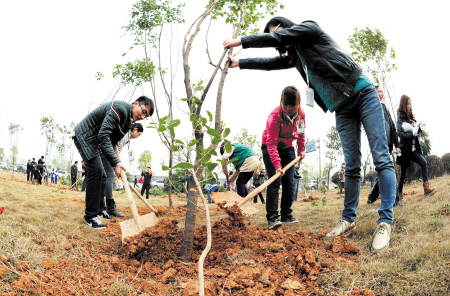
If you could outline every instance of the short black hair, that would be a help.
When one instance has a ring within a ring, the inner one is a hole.
[[[149,115],[151,116],[153,114],[154,110],[154,104],[153,100],[152,100],[146,96],[141,96],[134,102],[138,101],[140,106],[141,105],[150,106],[150,111]]]
[[[32,159],[35,160],[35,158]]]
[[[274,17],[268,21],[264,29],[264,33],[269,33],[269,30],[271,26],[275,27],[279,25],[280,26],[284,28],[289,28],[295,25],[295,23],[288,19],[284,17],[276,16],[278,17]]]
[[[138,132],[143,132],[144,128],[143,130],[143,127],[141,123],[134,123],[132,127],[132,130],[134,130],[134,128],[137,128]]]
[[[76,163],[78,163],[78,161],[73,162]]]
[[[41,156],[41,158],[44,158],[44,156]]]

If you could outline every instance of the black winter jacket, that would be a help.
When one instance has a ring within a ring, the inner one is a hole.
[[[403,121],[412,124],[411,120],[404,112],[400,111],[400,112],[397,116],[397,128],[398,136],[400,137],[400,141],[399,145],[401,150],[401,157],[397,157],[396,163],[399,165],[410,165],[412,158],[412,144],[414,138],[415,140],[415,149],[421,154],[423,153],[419,144],[419,140],[417,136],[414,137],[412,132],[404,132],[402,128]],[[419,133],[421,132],[419,128]]]
[[[314,98],[317,104],[326,112],[329,109],[324,105],[324,100],[328,99],[328,105],[331,106],[330,113],[336,110],[350,99],[350,95],[355,87],[358,80],[362,72],[362,70],[350,55],[341,50],[328,34],[323,31],[315,21],[306,21],[299,24],[273,33],[250,35],[245,37],[241,37],[241,43],[243,48],[286,47],[288,52],[287,56],[281,56],[270,58],[251,58],[239,60],[239,68],[244,69],[275,70],[284,69],[295,67],[306,82],[306,75],[298,55],[300,55],[308,70],[313,72],[329,83],[340,95],[336,98],[320,98],[316,90],[314,89]],[[315,88],[311,84],[311,88]]]
[[[144,177],[144,184],[149,184],[151,183],[152,173],[144,172],[142,172],[141,175],[142,176]]]
[[[88,160],[98,156],[102,152],[113,168],[120,161],[114,151],[114,145],[122,139],[130,129],[132,125],[132,105],[122,101],[114,101],[102,104],[90,113],[81,121],[75,127],[75,144],[81,149]]]
[[[399,144],[397,131],[396,126],[393,121],[391,116],[386,106],[382,103],[381,103],[383,111],[385,128],[386,130],[386,134],[388,142],[389,151],[390,153],[393,149],[393,145],[394,146],[399,149]]]
[[[31,172],[33,169],[33,167],[31,163],[27,163],[27,172]]]
[[[77,166],[73,165],[71,167],[71,178],[73,181],[76,180],[78,171]]]

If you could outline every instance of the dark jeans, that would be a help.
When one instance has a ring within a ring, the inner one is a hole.
[[[342,219],[351,222],[355,221],[357,208],[359,203],[360,190],[361,150],[361,125],[363,125],[367,136],[375,167],[378,174],[380,185],[381,204],[378,210],[379,218],[378,223],[384,222],[388,224],[393,224],[393,205],[395,201],[395,189],[396,185],[394,165],[390,158],[384,124],[384,117],[380,101],[373,85],[369,85],[360,91],[345,105],[336,111],[336,129],[338,130],[340,137],[346,164],[345,173],[345,188],[344,209],[342,215]]]
[[[260,197],[261,202],[264,203],[265,201],[263,196],[261,191],[260,193],[259,191],[258,195],[255,196],[254,199],[254,203],[257,203],[258,196]],[[255,189],[261,186],[261,184],[255,184],[257,185],[253,184],[255,185]]]
[[[113,200],[113,181],[115,176],[115,172],[113,167],[110,165],[109,161],[105,158],[103,154],[102,153],[101,158],[101,159],[104,170],[106,174],[105,188],[103,194],[102,192],[101,206],[101,210],[105,210],[104,198],[106,198],[106,202],[108,203],[108,200]]]
[[[236,187],[238,195],[242,197],[246,197],[248,195],[248,191],[246,187],[246,185],[253,175],[253,172],[240,172],[238,177],[236,181]]]
[[[289,216],[292,212],[291,206],[293,202],[294,184],[294,165],[285,172],[285,175],[271,183],[267,188],[266,201],[266,209],[267,213],[266,216],[268,220],[278,218],[278,201],[280,185],[282,185],[281,210],[281,216]],[[295,152],[293,147],[289,147],[287,148],[278,148],[278,152],[281,160],[281,166],[284,167],[295,159]],[[266,146],[263,144],[262,149],[263,159],[269,179],[276,174],[276,170],[271,160]]]
[[[95,217],[99,215],[102,211],[101,202],[103,193],[104,193],[106,181],[106,173],[103,167],[102,161],[100,156],[97,156],[89,160],[86,157],[78,142],[75,139],[75,144],[85,164],[86,168],[86,173],[85,182],[87,183],[86,188],[85,202],[86,206],[84,218],[87,220]]]
[[[418,163],[421,167],[422,171],[422,175],[423,181],[424,182],[428,181],[428,174],[427,163],[424,157],[416,150],[412,153],[412,157],[411,161]],[[403,188],[403,186],[406,179],[407,173],[407,171],[410,165],[402,165],[401,167],[401,171],[400,178],[398,186],[398,192],[402,194]]]
[[[27,171],[27,181],[31,181],[32,180],[32,176],[31,171]]]
[[[151,185],[146,183],[145,183],[142,185],[141,194],[143,197],[145,190],[146,192],[146,199],[150,198],[149,197],[149,190],[151,189]]]

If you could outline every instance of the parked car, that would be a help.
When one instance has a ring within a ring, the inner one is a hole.
[[[13,166],[11,165],[9,165],[8,170],[12,170],[13,168]],[[18,167],[14,166],[14,171],[17,172],[17,168]]]
[[[306,188],[310,190],[316,190],[318,189],[317,182],[316,180],[311,180],[310,182],[306,184]]]
[[[18,172],[22,173],[26,173],[26,166],[22,165],[19,165],[17,169]]]
[[[151,184],[152,188],[160,189],[164,189],[164,179],[159,179],[157,180],[152,182]]]
[[[3,162],[0,162],[0,169],[7,169],[8,168],[7,163]]]
[[[338,187],[336,184],[332,183],[331,182],[329,188],[332,189],[337,189]]]
[[[68,171],[62,170],[58,170],[57,176],[58,174],[58,179],[62,178],[63,176],[66,181],[70,176],[68,175],[70,174],[66,172]]]

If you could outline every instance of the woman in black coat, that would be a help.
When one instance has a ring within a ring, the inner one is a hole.
[[[407,171],[412,161],[418,163],[422,169],[422,173],[424,193],[426,195],[436,192],[435,188],[429,188],[427,162],[423,156],[417,135],[424,129],[424,124],[421,122],[417,122],[413,114],[411,100],[407,95],[402,95],[397,113],[397,131],[400,138],[400,147],[402,154],[401,156],[397,157],[397,164],[401,166],[401,173],[398,188],[400,199],[402,199],[403,195],[402,191],[406,176]]]

